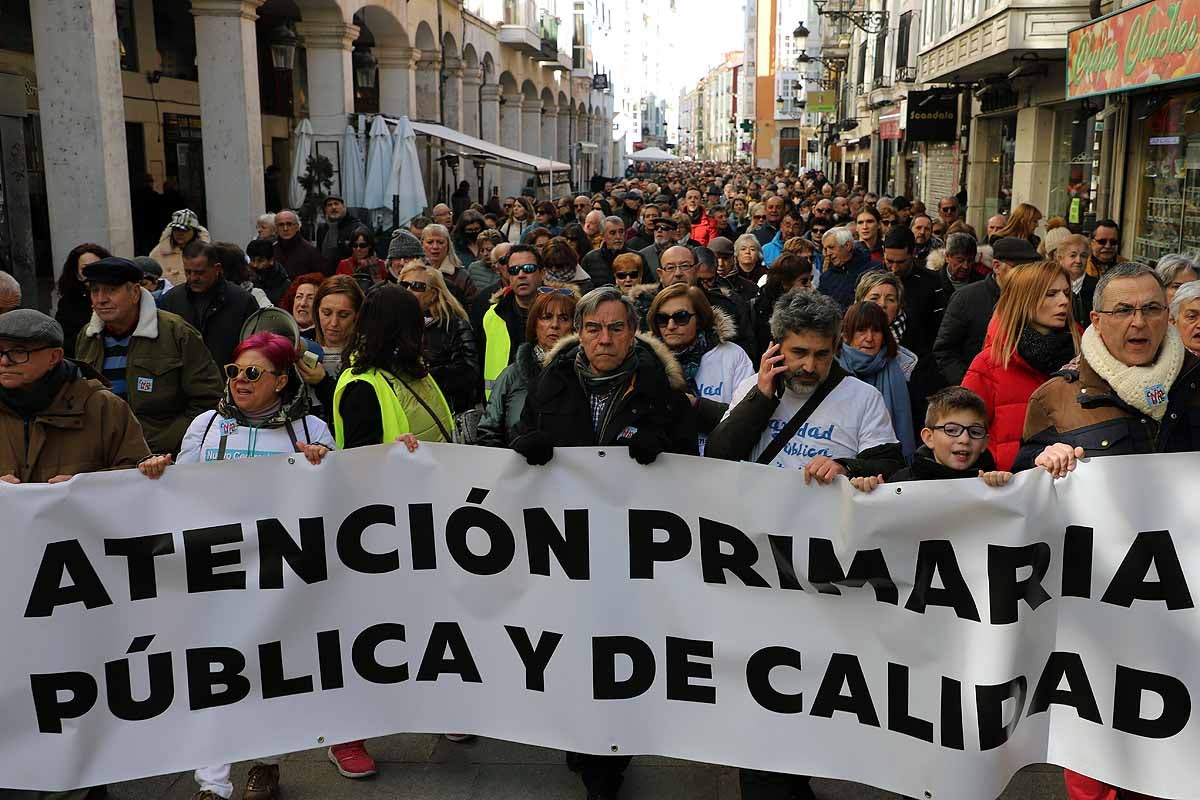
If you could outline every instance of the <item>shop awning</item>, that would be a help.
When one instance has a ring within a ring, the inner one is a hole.
[[[418,136],[426,136],[438,139],[447,144],[454,146],[460,154],[468,157],[473,154],[479,154],[506,162],[498,165],[534,173],[567,173],[571,170],[568,164],[526,153],[467,135],[448,127],[432,123],[412,121],[411,125]]]

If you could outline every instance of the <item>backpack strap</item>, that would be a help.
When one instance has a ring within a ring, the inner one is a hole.
[[[835,359],[827,378],[793,416],[780,432],[774,437],[769,445],[755,461],[760,464],[770,464],[788,442],[837,386],[846,375]]]

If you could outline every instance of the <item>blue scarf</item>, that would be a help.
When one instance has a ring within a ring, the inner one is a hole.
[[[849,374],[873,386],[880,391],[891,416],[891,420],[906,461],[910,464],[916,448],[908,389],[902,370],[896,360],[887,358],[886,349],[881,349],[875,356],[868,355],[848,345],[842,344],[839,361]]]

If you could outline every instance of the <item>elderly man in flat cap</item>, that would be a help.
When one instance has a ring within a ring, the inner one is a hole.
[[[0,480],[7,483],[62,482],[80,473],[133,467],[150,454],[139,423],[126,403],[108,391],[103,381],[89,368],[64,358],[62,326],[55,320],[33,309],[18,309],[0,316]]]
[[[80,333],[76,343],[76,358],[105,376],[111,384],[113,393],[126,400],[143,427],[148,444],[156,454],[176,454],[190,421],[203,412],[215,408],[223,392],[224,381],[200,333],[178,315],[157,309],[152,294],[141,286],[144,271],[127,258],[109,257],[85,266],[84,275],[94,310],[90,321]]]

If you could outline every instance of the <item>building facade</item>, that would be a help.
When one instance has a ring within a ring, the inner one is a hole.
[[[14,214],[0,251],[33,299],[57,274],[70,248],[93,240],[126,257],[149,249],[135,246],[132,210],[140,189],[149,184],[196,211],[215,239],[243,242],[252,237],[257,214],[287,205],[295,128],[303,118],[312,125],[313,152],[335,156],[349,125],[365,129],[359,118],[377,113],[434,123],[488,143],[571,164],[576,186],[595,174],[616,174],[625,168],[613,139],[615,55],[606,55],[601,0],[196,0],[9,0],[0,34],[0,127],[4,151],[23,153],[23,163],[6,162],[6,176],[19,169],[28,189],[16,198],[13,181],[4,181],[5,203]],[[488,166],[481,186],[471,173],[453,177],[471,181],[474,191],[510,194],[526,189],[526,173]],[[430,202],[447,197],[453,182],[445,170],[425,175]]]

